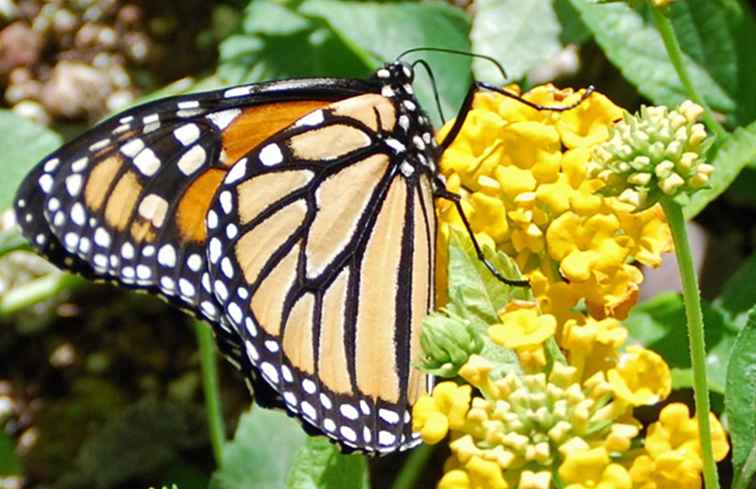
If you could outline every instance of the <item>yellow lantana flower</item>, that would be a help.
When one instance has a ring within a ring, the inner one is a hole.
[[[653,457],[657,458],[668,451],[682,449],[700,456],[701,451],[698,434],[698,424],[695,417],[691,417],[687,405],[680,403],[673,403],[661,410],[659,421],[649,426],[645,444],[646,451]],[[721,461],[727,454],[729,450],[729,445],[723,429],[717,418],[709,412],[714,457],[716,461]]]
[[[606,371],[615,366],[619,355],[617,350],[623,345],[629,333],[619,321],[613,318],[606,318],[602,320],[597,320],[587,317],[585,321],[578,321],[574,319],[567,320],[564,325],[559,343],[566,350],[569,363],[579,371],[582,379],[588,377],[599,371]]]
[[[554,316],[547,314],[541,314],[534,303],[525,304],[513,302],[503,311],[499,315],[500,323],[490,326],[488,331],[493,341],[507,348],[515,350],[524,369],[530,371],[542,369],[546,364],[546,358],[541,344],[556,333],[557,321]]]
[[[431,444],[437,443],[445,437],[450,427],[458,430],[464,423],[471,396],[471,389],[469,385],[460,386],[452,382],[442,382],[435,387],[431,396],[426,395],[421,397],[413,407],[413,430],[420,433],[425,442]]]
[[[627,470],[619,464],[612,463],[605,448],[598,447],[592,449],[578,450],[568,453],[565,460],[559,468],[559,475],[567,484],[565,489],[632,489],[632,480]]]
[[[651,405],[665,399],[671,391],[671,374],[665,361],[657,354],[638,345],[632,345],[621,355],[617,366],[607,372],[607,378],[616,396],[634,406]]]
[[[660,413],[659,421],[650,425],[645,441],[645,453],[639,456],[633,461],[630,472],[635,487],[642,489],[699,489],[701,485],[701,473],[703,464],[698,434],[698,425],[695,418],[691,418],[687,406],[680,403],[673,403],[665,407]],[[720,461],[728,454],[729,446],[723,428],[715,416],[709,413],[714,454],[715,461]]]
[[[594,148],[609,139],[614,122],[622,119],[623,111],[602,95],[595,93],[573,109],[565,112],[539,111],[497,93],[478,93],[461,132],[443,155],[440,165],[450,190],[463,195],[462,206],[477,237],[485,237],[497,247],[511,255],[530,280],[543,312],[554,316],[559,324],[581,316],[571,309],[584,299],[593,317],[622,316],[637,299],[637,291],[643,275],[631,263],[633,259],[653,267],[660,263],[660,253],[671,249],[671,239],[662,214],[653,208],[634,216],[633,207],[595,193],[605,183],[588,175],[587,169]],[[439,222],[438,289],[440,304],[445,300],[445,249],[451,226],[463,229],[455,208],[447,202],[439,202],[437,209]],[[581,94],[544,85],[522,95],[528,100],[545,105],[567,105],[577,100]],[[566,278],[569,282],[570,294],[562,294]],[[448,125],[438,133],[441,141],[448,130]]]

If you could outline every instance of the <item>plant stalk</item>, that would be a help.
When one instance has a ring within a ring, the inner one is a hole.
[[[0,296],[0,317],[6,317],[19,311],[46,300],[66,290],[72,290],[89,282],[79,276],[67,273],[60,273],[54,272],[33,280],[27,283],[9,290]]]
[[[703,118],[710,129],[714,131],[720,141],[727,135],[726,131],[716,119],[713,112],[693,84],[684,61],[684,57],[670,20],[658,7],[651,6],[652,15],[654,23],[662,38],[670,60],[677,73],[679,78],[686,90],[688,97],[694,102],[704,108]]]
[[[704,480],[706,489],[718,489],[719,485],[717,469],[713,454],[713,450],[709,417],[710,406],[705,364],[705,347],[703,318],[697,278],[687,232],[686,224],[681,207],[678,203],[668,198],[662,198],[661,203],[669,224],[674,243],[678,266],[682,283],[684,303],[686,312],[688,330],[690,354],[693,373],[693,381],[696,415],[699,431],[699,438],[702,451]]]
[[[421,475],[425,466],[430,459],[435,449],[434,445],[421,444],[409,454],[398,475],[390,489],[413,489],[417,486],[417,482]]]
[[[225,442],[225,430],[221,407],[219,381],[217,366],[217,355],[215,349],[215,343],[210,326],[200,321],[195,321],[194,326],[199,346],[203,389],[205,400],[205,405],[210,439],[217,467],[221,467],[223,459],[223,449]]]

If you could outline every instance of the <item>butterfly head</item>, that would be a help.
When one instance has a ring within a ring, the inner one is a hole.
[[[405,96],[409,96],[413,95],[412,83],[414,79],[414,69],[408,64],[401,61],[396,61],[387,64],[376,72],[375,76],[382,85],[382,94],[387,97],[392,97],[396,95]]]

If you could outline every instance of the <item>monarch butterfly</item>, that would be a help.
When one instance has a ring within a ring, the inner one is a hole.
[[[411,428],[409,407],[431,387],[431,379],[411,366],[418,354],[421,323],[433,304],[435,218],[433,196],[451,199],[459,206],[459,197],[446,191],[435,163],[460,129],[476,88],[472,86],[459,117],[443,142],[436,146],[430,121],[413,94],[413,66],[401,61],[401,56],[366,80],[313,78],[245,85],[199,94],[167,98],[133,108],[106,121],[46,157],[27,176],[16,195],[15,210],[24,235],[53,262],[91,278],[111,280],[123,286],[152,292],[212,323],[222,353],[242,372],[261,405],[284,408],[312,432],[325,434],[347,448],[382,454],[415,446],[420,441]],[[571,107],[541,107],[522,100],[533,107],[563,110]]]

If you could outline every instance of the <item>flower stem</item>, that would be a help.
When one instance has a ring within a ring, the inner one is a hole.
[[[714,113],[693,84],[683,59],[683,54],[672,24],[667,16],[657,7],[651,6],[651,14],[657,29],[662,38],[671,62],[691,100],[704,108],[704,119],[711,130],[717,133],[717,138],[721,139],[727,135],[727,132],[717,120],[714,116]]]
[[[714,116],[713,112],[693,84],[684,61],[682,52],[671,22],[667,16],[657,7],[651,6],[652,17],[655,25],[661,36],[672,64],[677,73],[679,78],[687,92],[688,97],[694,102],[704,108],[704,119],[709,128],[715,132],[719,140],[728,134],[726,131],[719,123]]]
[[[0,296],[0,317],[6,317],[16,312],[46,300],[64,291],[72,290],[89,282],[79,276],[67,273],[56,273],[51,273],[9,290]]]
[[[203,387],[210,439],[217,467],[221,467],[223,456],[223,447],[225,443],[225,430],[221,407],[217,366],[217,356],[215,350],[215,344],[210,327],[201,321],[195,321],[194,325],[200,351],[200,357]]]
[[[677,202],[664,197],[661,202],[669,224],[674,243],[676,255],[682,283],[683,293],[689,337],[690,352],[693,375],[693,382],[696,412],[699,430],[699,436],[703,460],[703,472],[706,489],[719,489],[718,476],[713,454],[709,416],[709,394],[705,366],[705,353],[704,328],[699,289],[685,222],[681,206]]]
[[[431,445],[422,444],[410,453],[401,469],[399,474],[392,485],[392,489],[411,489],[417,486],[417,482],[422,473],[424,467],[427,463],[434,452],[435,446]]]

